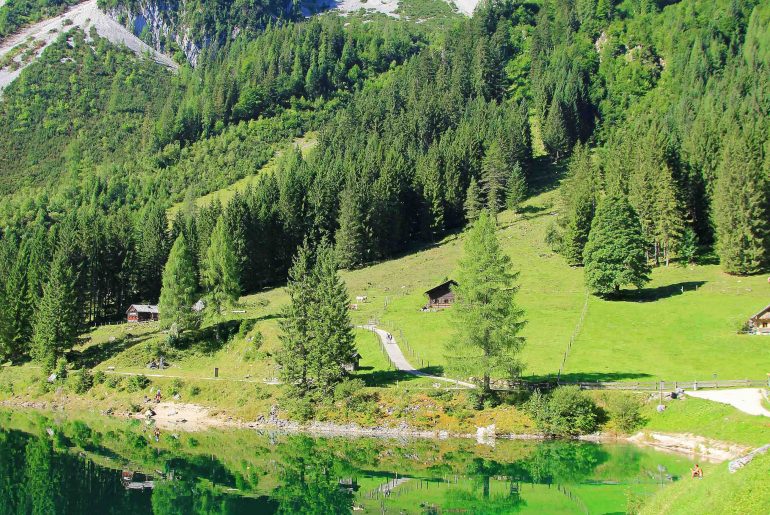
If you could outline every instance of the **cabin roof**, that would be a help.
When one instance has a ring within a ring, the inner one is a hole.
[[[758,319],[759,318],[770,310],[770,305],[768,305],[758,312],[751,317],[750,316],[750,320]]]
[[[158,314],[158,305],[140,304],[133,304],[127,309],[127,313],[134,309],[139,313],[143,313]]]
[[[453,280],[448,280],[424,292],[430,297],[439,292],[441,292],[450,286],[457,286],[457,282]]]

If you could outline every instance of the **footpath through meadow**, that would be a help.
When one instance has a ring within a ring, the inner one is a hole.
[[[373,325],[365,325],[361,328],[374,332],[379,338],[391,361],[398,370],[417,376],[429,378],[458,385],[467,388],[475,388],[476,385],[466,382],[429,374],[416,369],[408,361],[401,350],[393,336],[385,330],[380,329]]]

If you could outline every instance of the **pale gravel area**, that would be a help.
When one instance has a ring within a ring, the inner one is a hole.
[[[687,391],[685,395],[731,405],[741,411],[751,415],[770,417],[770,412],[762,404],[763,395],[761,389],[757,388],[744,388],[740,389],[718,390],[709,390]]]
[[[479,0],[450,0],[457,8],[459,12],[468,16],[472,16],[473,13],[478,4],[480,3]]]
[[[178,68],[177,64],[169,57],[155,50],[143,42],[127,29],[111,18],[98,8],[96,0],[89,0],[72,7],[60,15],[27,27],[15,35],[4,40],[0,45],[0,58],[22,44],[27,44],[31,41],[44,43],[36,52],[36,57],[40,56],[45,49],[49,45],[62,33],[77,27],[81,28],[88,36],[92,26],[100,36],[116,44],[123,45],[138,54],[147,55],[156,62],[174,70]],[[16,70],[12,71],[7,68],[0,70],[0,91],[20,75],[22,70],[35,59],[29,59]],[[69,19],[72,23],[64,23]]]
[[[627,439],[630,442],[638,445],[651,447],[657,450],[690,456],[705,461],[719,463],[736,458],[748,452],[750,448],[746,446],[715,440],[692,434],[679,433],[641,432]]]

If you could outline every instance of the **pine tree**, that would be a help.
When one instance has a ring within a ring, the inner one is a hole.
[[[457,328],[457,336],[446,345],[447,355],[455,369],[480,377],[484,396],[489,395],[492,374],[501,373],[512,378],[520,374],[521,366],[518,355],[525,341],[519,334],[525,323],[522,310],[517,306],[515,299],[518,288],[516,284],[518,273],[512,272],[510,259],[502,250],[496,235],[496,225],[489,213],[483,212],[466,236],[463,259],[459,263],[458,284],[455,289],[456,299],[452,309]]]
[[[476,179],[472,177],[468,188],[466,192],[466,199],[464,204],[464,208],[466,220],[470,223],[472,223],[476,221],[480,215],[483,208],[483,203],[481,190]]]
[[[556,164],[562,156],[566,154],[571,145],[570,138],[565,118],[564,111],[559,101],[553,101],[551,105],[546,118],[542,126],[542,137],[543,143],[550,155],[554,158]]]
[[[569,162],[567,176],[561,187],[561,209],[562,213],[559,223],[564,229],[561,239],[562,243],[560,250],[570,265],[579,265],[583,263],[583,254],[595,212],[597,191],[598,187],[590,153],[587,147],[580,143],[576,144]]]
[[[612,195],[604,198],[598,205],[584,253],[585,277],[588,288],[595,293],[602,295],[617,294],[622,286],[630,284],[640,288],[650,280],[650,268],[645,257],[645,244],[638,217],[624,196]]]
[[[755,154],[751,151],[742,135],[735,134],[729,139],[725,146],[719,168],[714,197],[714,211],[716,224],[717,250],[723,270],[732,274],[751,274],[759,272],[768,264],[768,232],[766,226],[768,218],[768,181],[762,171]]]
[[[197,315],[191,308],[196,301],[197,285],[196,270],[192,253],[188,247],[184,234],[179,234],[171,250],[163,272],[162,285],[159,304],[160,321],[164,327],[169,327],[175,324],[179,332],[195,327],[197,323]]]
[[[678,191],[669,167],[665,165],[657,177],[655,201],[656,219],[655,235],[656,241],[656,256],[662,252],[665,265],[669,265],[671,254],[679,245],[682,239],[685,227],[683,211],[680,204]]]
[[[280,324],[282,331],[280,338],[281,346],[277,359],[280,366],[280,376],[282,381],[303,395],[310,390],[310,377],[309,372],[311,365],[309,361],[310,349],[312,345],[312,312],[315,308],[314,302],[315,296],[315,287],[312,273],[314,257],[306,241],[298,250],[288,274],[287,291],[289,298],[289,303],[283,313],[284,317]]]
[[[498,141],[494,140],[490,145],[486,152],[482,162],[481,186],[486,198],[486,208],[495,219],[504,206],[504,190],[505,182],[509,172],[502,149]]]
[[[353,333],[348,309],[349,297],[346,287],[339,276],[333,249],[327,245],[322,245],[317,251],[312,280],[314,289],[312,308],[310,312],[310,322],[312,338],[309,345],[308,360],[310,364],[309,372],[315,386],[325,393],[329,393],[335,384],[341,381],[345,374],[344,365],[351,362],[356,352]]]
[[[45,371],[49,372],[53,369],[57,359],[73,346],[77,334],[78,320],[78,311],[76,302],[75,283],[75,277],[65,250],[59,250],[54,257],[48,277],[43,289],[43,295],[37,308],[35,315],[32,354],[34,359],[42,364]]]
[[[224,220],[220,217],[212,233],[204,264],[203,277],[204,286],[207,293],[207,298],[215,316],[221,315],[223,308],[234,305],[238,300],[240,293],[240,282],[238,274],[238,265],[232,242],[226,230]]]
[[[368,231],[366,225],[366,208],[360,188],[356,185],[350,185],[342,192],[339,215],[339,226],[335,235],[337,259],[342,268],[355,268],[368,260],[367,251]]]
[[[527,184],[520,164],[516,162],[510,171],[506,186],[506,207],[515,212],[519,211],[521,203],[526,199],[527,193]]]
[[[159,296],[161,284],[163,266],[166,261],[169,247],[168,234],[168,222],[165,210],[159,203],[152,200],[137,219],[138,231],[137,241],[138,267],[141,271],[139,288],[142,299],[149,302],[154,302]]]

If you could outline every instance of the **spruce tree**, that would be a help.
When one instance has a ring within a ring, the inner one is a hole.
[[[655,201],[656,217],[655,237],[656,241],[656,257],[662,253],[665,265],[669,265],[672,252],[678,248],[684,233],[685,226],[683,209],[680,204],[678,189],[673,179],[669,166],[664,166],[657,177]]]
[[[159,304],[159,315],[161,323],[165,328],[175,324],[179,332],[195,327],[197,323],[197,315],[191,308],[196,301],[197,287],[196,270],[192,253],[187,244],[184,234],[180,234],[174,243],[163,271],[162,286]]]
[[[604,198],[598,205],[584,253],[585,276],[587,287],[592,291],[600,295],[608,295],[617,294],[622,286],[630,284],[640,288],[650,280],[650,268],[645,257],[645,244],[638,217],[624,196],[620,195],[611,195]]]
[[[166,260],[169,247],[168,234],[168,222],[165,209],[156,201],[150,201],[147,206],[137,218],[138,267],[141,271],[139,287],[142,300],[153,303],[159,297],[163,267]]]
[[[517,376],[521,370],[519,354],[525,340],[519,334],[525,323],[523,311],[518,307],[515,300],[518,289],[516,282],[519,273],[512,271],[510,258],[503,252],[496,235],[496,225],[490,214],[484,211],[465,237],[464,253],[459,265],[452,315],[457,327],[457,335],[446,344],[447,357],[454,368],[479,378],[484,396],[489,395],[492,375],[498,373],[510,378]]]
[[[519,211],[521,203],[526,199],[527,193],[527,183],[520,165],[517,161],[511,168],[506,185],[506,207],[515,212]]]
[[[310,348],[312,344],[312,312],[315,308],[314,302],[315,296],[315,287],[312,274],[314,257],[306,241],[298,250],[288,274],[287,291],[289,298],[289,302],[283,313],[284,317],[280,324],[282,332],[280,337],[281,347],[277,359],[280,369],[280,379],[292,389],[304,394],[310,390],[310,377],[309,372],[311,365],[309,361]]]
[[[343,191],[340,202],[339,225],[335,235],[337,259],[341,267],[350,269],[360,265],[367,261],[367,245],[366,208],[360,188],[356,185],[351,184]]]
[[[346,286],[339,276],[334,251],[330,246],[324,244],[318,249],[312,275],[313,291],[312,308],[310,312],[311,339],[308,351],[309,371],[315,386],[325,393],[329,393],[334,386],[345,377],[344,365],[351,362],[356,351],[348,307],[349,297]]]
[[[43,289],[43,295],[39,303],[35,314],[32,353],[33,358],[41,364],[47,373],[53,369],[58,358],[63,356],[65,351],[69,349],[74,345],[78,326],[78,313],[75,288],[75,277],[65,250],[59,250],[54,257],[48,277]]]
[[[755,155],[748,146],[743,135],[735,134],[727,141],[719,167],[714,196],[714,210],[716,226],[717,250],[723,270],[728,273],[740,275],[758,273],[768,264],[768,232],[767,228],[768,212],[768,182]]]
[[[587,147],[579,143],[576,144],[569,162],[567,176],[561,187],[561,215],[559,223],[563,228],[561,252],[570,265],[579,265],[583,263],[583,251],[587,241],[595,211],[598,186],[590,153]]]
[[[499,142],[497,140],[493,140],[486,152],[482,161],[481,187],[486,198],[486,208],[495,219],[498,213],[502,210],[505,200],[504,195],[505,191],[504,188],[506,179],[509,173],[503,152]]]
[[[221,315],[223,308],[230,307],[236,303],[240,294],[240,282],[238,274],[238,262],[233,248],[233,244],[226,230],[224,219],[220,217],[211,236],[204,264],[203,281],[207,294],[207,299],[215,316]]]
[[[480,215],[483,208],[483,202],[481,190],[475,178],[471,177],[469,185],[466,194],[466,199],[464,204],[464,208],[466,220],[470,223],[472,223],[476,221]]]
[[[556,164],[562,156],[566,154],[571,145],[570,138],[563,109],[559,101],[553,101],[543,124],[541,133],[544,146],[550,155],[554,158]]]

